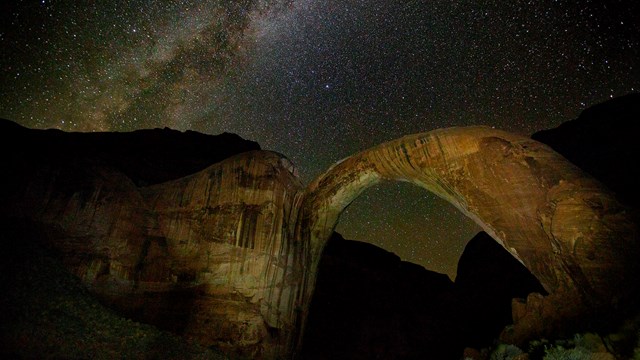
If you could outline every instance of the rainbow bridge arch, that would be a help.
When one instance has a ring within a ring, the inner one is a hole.
[[[371,148],[338,162],[311,183],[303,194],[292,235],[302,244],[302,280],[297,301],[303,309],[299,323],[304,324],[308,305],[313,291],[318,264],[326,242],[336,226],[342,211],[366,189],[382,181],[406,181],[426,189],[449,202],[478,224],[536,276],[550,295],[542,300],[549,311],[520,319],[505,337],[514,342],[555,332],[565,320],[578,318],[596,309],[611,309],[627,296],[628,282],[637,274],[638,232],[632,216],[607,188],[547,146],[530,138],[487,127],[476,126],[442,129],[403,137]]]

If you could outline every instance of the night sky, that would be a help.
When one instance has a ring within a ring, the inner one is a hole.
[[[225,131],[259,142],[263,148],[283,153],[295,163],[306,183],[338,160],[374,145],[403,135],[445,127],[483,124],[527,135],[576,117],[583,108],[640,89],[640,2],[636,0],[614,1],[418,1],[376,0],[148,1],[137,0],[79,1],[2,1],[0,116],[34,128],[58,128],[69,131],[128,131],[141,128],[166,127],[215,134]],[[461,250],[479,228],[447,204],[423,190],[404,184],[390,183],[368,190],[344,213],[338,229],[346,238],[367,240],[431,270],[453,274]]]

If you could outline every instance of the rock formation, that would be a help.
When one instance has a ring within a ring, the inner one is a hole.
[[[43,240],[49,238],[48,234],[32,224],[7,223],[0,220],[0,275],[0,358],[5,359],[195,359],[224,360],[229,358],[216,351],[190,343],[174,333],[159,330],[152,326],[135,322],[107,308],[88,292],[85,284],[67,270],[54,251],[43,248]]]
[[[60,253],[66,266],[106,303],[152,324],[168,327],[207,346],[218,346],[229,353],[255,358],[280,358],[292,355],[303,330],[320,257],[343,209],[369,186],[383,180],[409,181],[443,197],[480,225],[539,279],[550,295],[541,300],[547,310],[540,322],[525,322],[528,327],[514,327],[511,333],[513,340],[555,330],[555,326],[598,309],[610,310],[627,297],[628,283],[637,273],[637,230],[629,214],[608,189],[549,148],[531,139],[484,127],[452,128],[408,136],[373,148],[341,161],[303,190],[291,163],[282,155],[265,151],[244,152],[199,170],[204,163],[175,172],[172,165],[161,171],[143,170],[142,164],[163,164],[142,156],[130,167],[126,158],[109,155],[113,148],[102,147],[100,134],[66,134],[56,131],[37,131],[3,125],[2,154],[8,154],[6,185],[0,192],[0,216],[8,220],[28,221],[48,231],[48,245]],[[147,154],[172,145],[153,143]],[[121,133],[118,138],[117,145],[135,137]],[[19,138],[23,146],[7,148]]]
[[[239,355],[270,358],[280,355],[278,346],[286,349],[294,328],[295,308],[292,295],[297,287],[296,277],[292,277],[294,262],[292,243],[287,230],[300,185],[288,160],[274,153],[264,151],[246,153],[229,159],[191,176],[175,181],[144,188],[141,191],[150,212],[156,215],[151,238],[162,239],[162,243],[149,245],[142,269],[153,269],[167,263],[164,257],[172,264],[165,278],[157,279],[153,270],[148,281],[152,289],[158,279],[172,287],[182,279],[198,292],[191,306],[192,317],[184,332],[188,336],[205,343],[211,343],[230,352],[235,348],[243,349]],[[160,254],[158,260],[148,254]]]
[[[298,284],[288,274],[293,260],[287,229],[295,197],[301,188],[290,162],[278,154],[260,151],[247,152],[228,158],[234,152],[250,150],[258,145],[237,139],[229,143],[227,134],[222,138],[163,130],[150,130],[140,140],[135,134],[66,134],[61,132],[30,130],[4,123],[3,147],[17,143],[23,146],[16,149],[2,149],[7,158],[7,186],[0,190],[2,218],[17,222],[27,222],[50,235],[44,240],[47,246],[60,253],[66,267],[83,281],[102,302],[128,316],[175,332],[206,346],[214,346],[232,354],[255,358],[276,358],[291,341],[293,325],[285,321],[295,319],[290,288]],[[189,175],[182,168],[163,163],[161,158],[146,159],[154,149],[169,148],[177,144],[197,167],[226,156],[226,160]],[[113,154],[112,147],[135,148],[140,142],[152,147],[141,154],[132,152],[133,160]],[[148,186],[137,186],[133,179],[141,183],[152,183],[175,176],[179,179]],[[211,154],[199,152],[206,148],[215,149]],[[136,161],[140,166],[127,167]]]
[[[305,290],[299,302],[306,305],[313,288],[315,272],[323,248],[344,208],[369,186],[384,180],[408,181],[425,188],[448,201],[476,222],[534,274],[550,294],[543,299],[545,306],[553,310],[545,313],[545,318],[535,324],[527,321],[525,327],[514,326],[508,336],[513,341],[520,341],[529,337],[558,331],[557,326],[569,319],[576,320],[596,309],[610,309],[627,296],[630,288],[624,279],[637,273],[635,259],[638,254],[637,229],[631,216],[608,189],[546,146],[528,138],[485,127],[468,127],[444,129],[408,136],[375,147],[341,161],[308,186],[300,211],[295,237],[306,246],[306,264],[311,264],[305,273]]]

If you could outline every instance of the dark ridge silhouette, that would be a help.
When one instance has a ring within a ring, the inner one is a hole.
[[[256,142],[245,140],[235,134],[225,133],[218,135],[208,135],[192,131],[181,132],[167,128],[161,129],[138,130],[131,132],[101,132],[89,133],[67,132],[53,129],[45,130],[28,129],[8,120],[0,119],[0,151],[16,168],[30,172],[37,166],[47,166],[72,163],[98,165],[114,168],[127,176],[138,186],[150,185],[180,178],[199,171],[221,160],[246,151],[259,150],[260,146]]]
[[[625,96],[619,97],[591,107],[583,111],[577,119],[565,122],[555,129],[541,131],[532,135],[532,139],[545,143],[572,162],[602,182],[617,194],[620,201],[636,208],[640,205],[640,192],[637,185],[640,180],[640,167],[638,163],[640,156],[640,142],[637,137],[640,132],[640,94],[633,93]]]

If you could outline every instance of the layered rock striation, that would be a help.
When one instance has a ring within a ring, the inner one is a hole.
[[[365,189],[381,181],[408,181],[426,189],[445,199],[477,223],[535,275],[549,294],[543,301],[549,310],[536,321],[517,322],[504,337],[516,343],[532,336],[539,336],[559,331],[558,325],[590,316],[595,310],[608,311],[632,296],[627,279],[637,276],[638,234],[634,219],[625,207],[618,202],[610,190],[548,147],[528,138],[485,127],[468,127],[444,129],[408,136],[375,147],[345,159],[334,166],[308,186],[297,224],[297,237],[306,245],[307,267],[304,297],[312,293],[316,267],[323,249],[342,211]],[[307,305],[308,299],[304,298],[298,302]]]
[[[45,245],[60,254],[67,269],[80,278],[101,301],[129,317],[178,333],[202,345],[215,347],[235,355],[256,358],[277,358],[291,342],[295,306],[291,303],[298,280],[290,275],[293,261],[291,240],[287,231],[297,195],[301,187],[291,163],[281,155],[264,151],[251,151],[229,157],[190,175],[183,169],[174,169],[170,161],[162,172],[156,171],[162,159],[138,160],[141,165],[130,172],[121,159],[104,149],[83,151],[91,142],[110,143],[98,134],[70,134],[29,130],[17,126],[10,132],[3,132],[2,136],[22,138],[24,147],[13,151],[8,150],[9,186],[2,188],[1,216],[9,221],[43,229]],[[193,143],[194,134],[160,130],[142,142],[160,149],[171,146],[176,141],[196,151],[221,146],[224,151],[209,156],[187,152],[186,156],[200,159],[199,165],[238,150],[251,150],[255,143],[239,142],[227,147],[218,137],[204,137],[204,144]],[[116,134],[123,148],[134,147],[139,140],[134,134]],[[135,183],[157,182],[159,173],[178,179],[144,187]]]
[[[292,335],[295,305],[291,302],[299,280],[295,276],[292,242],[287,229],[293,215],[293,205],[301,185],[294,175],[292,165],[286,158],[274,153],[262,151],[239,155],[196,174],[176,181],[160,184],[142,189],[143,197],[151,212],[156,215],[157,225],[152,236],[165,241],[166,252],[171,262],[171,279],[162,279],[170,284],[184,279],[200,293],[192,303],[191,313],[195,314],[183,332],[203,343],[215,340],[215,345],[230,352],[237,348],[243,349],[240,355],[271,358],[278,355],[278,346],[285,348]],[[151,259],[148,264],[151,269],[155,261]],[[155,253],[160,253],[163,248],[157,247]]]

